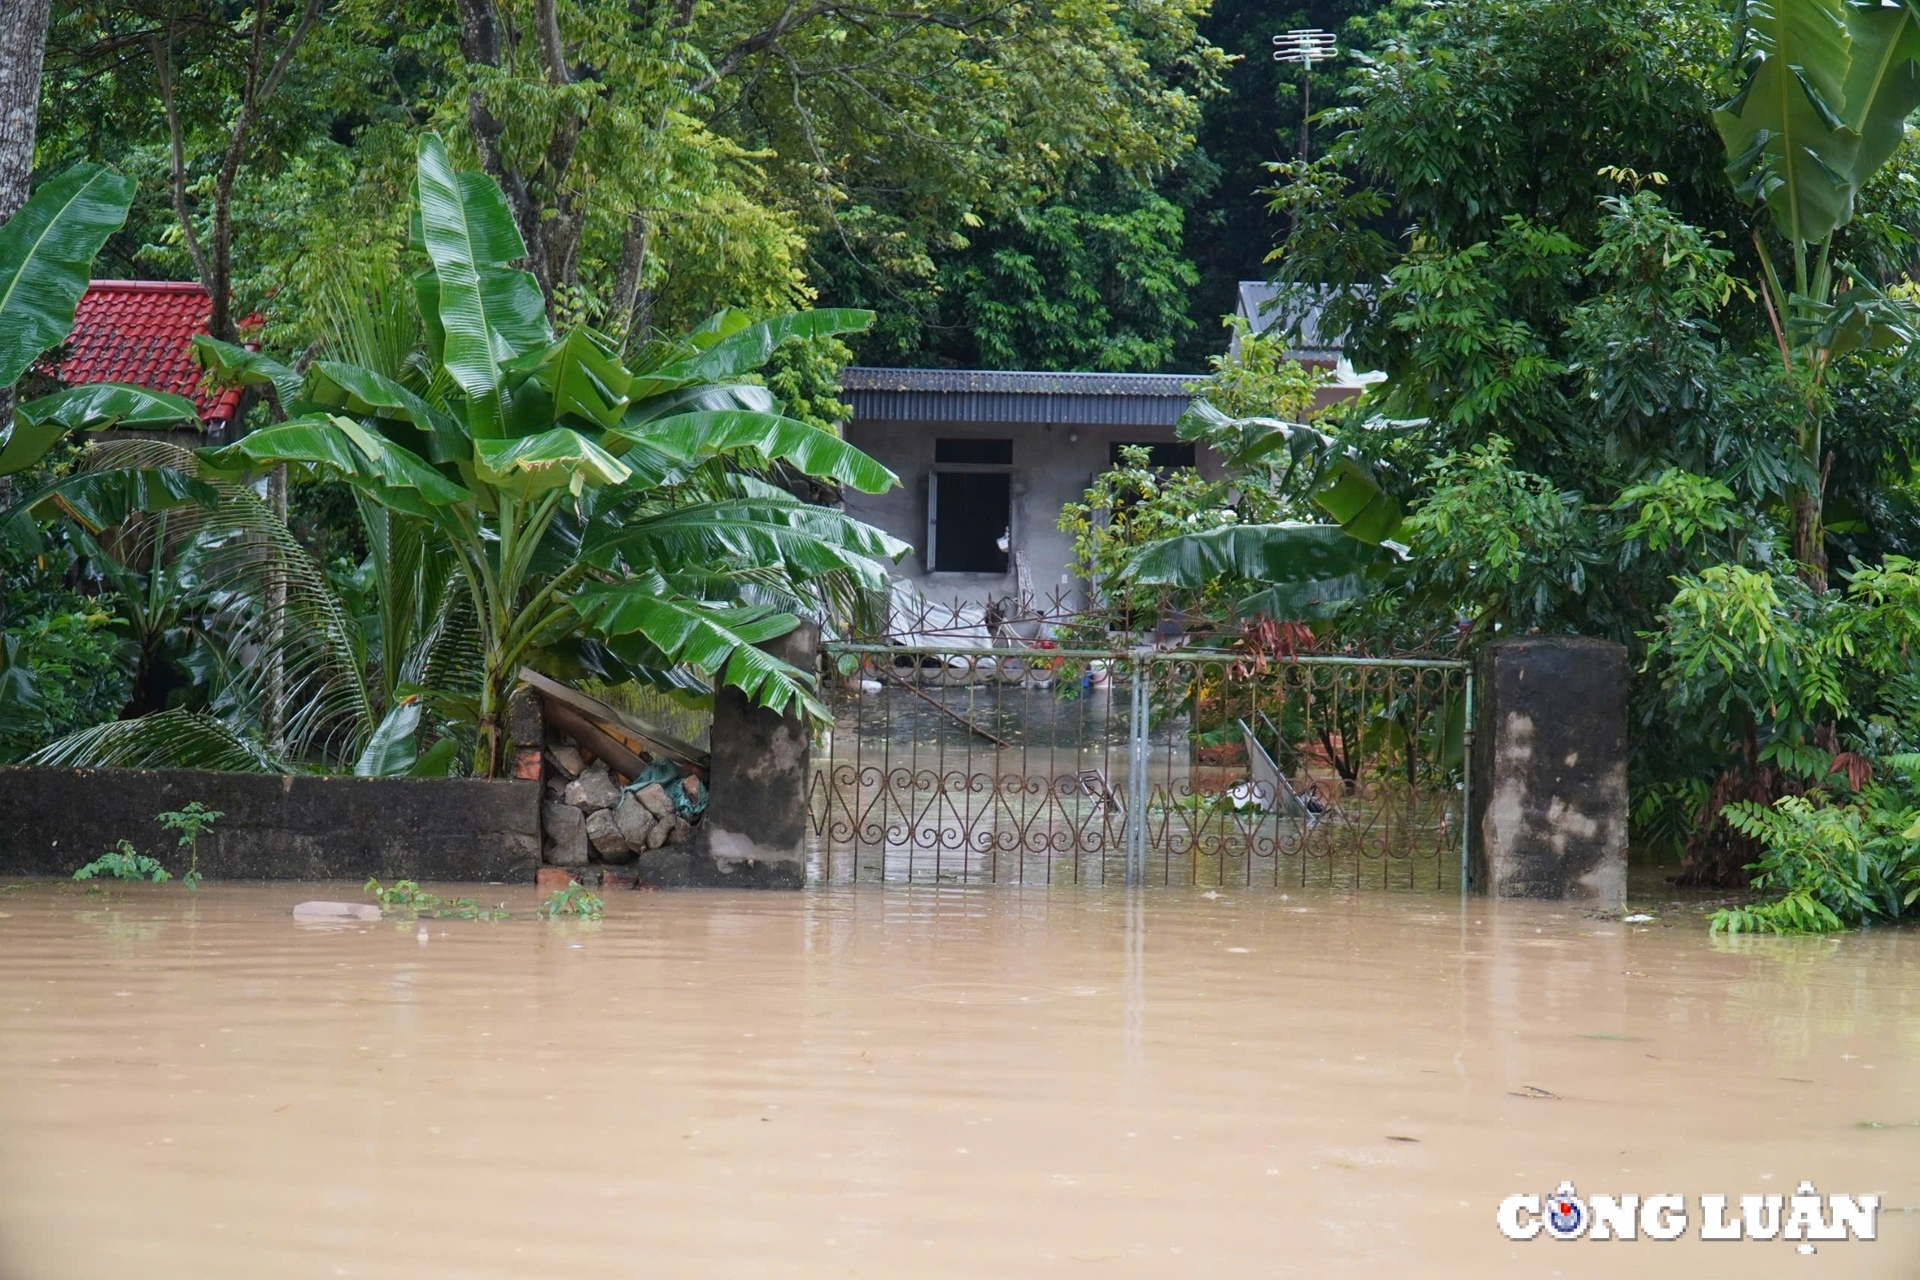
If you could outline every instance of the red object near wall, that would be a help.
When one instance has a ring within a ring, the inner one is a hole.
[[[192,362],[191,345],[194,335],[207,332],[212,300],[198,282],[93,280],[76,308],[74,327],[65,344],[66,357],[47,371],[68,386],[108,382],[126,383],[181,395],[194,403],[208,429],[216,432],[230,425],[239,410],[241,390],[206,388],[203,371]]]

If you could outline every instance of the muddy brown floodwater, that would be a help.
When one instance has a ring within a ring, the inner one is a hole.
[[[8,1280],[387,1278],[1053,1277],[1916,1276],[1920,1258],[1920,933],[1886,930],[1836,939],[1715,942],[1692,912],[1636,927],[1561,909],[1407,894],[856,888],[790,894],[660,893],[615,895],[600,924],[538,922],[530,889],[492,889],[515,919],[312,927],[293,922],[293,904],[317,896],[361,897],[349,886],[134,886],[91,898],[72,885],[33,884],[0,894],[0,1276]],[[1585,1194],[1791,1193],[1797,1182],[1883,1197],[1878,1241],[1822,1244],[1812,1257],[1783,1242],[1506,1242],[1495,1226],[1499,1200],[1565,1180]]]

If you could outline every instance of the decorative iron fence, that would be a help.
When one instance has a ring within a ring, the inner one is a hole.
[[[817,743],[811,794],[814,878],[827,881],[1214,885],[1311,884],[1441,887],[1459,883],[1468,801],[1466,751],[1472,692],[1468,663],[1445,660],[1265,657],[1226,651],[1068,648],[997,641],[997,647],[945,643],[828,645],[824,681],[834,720]]]

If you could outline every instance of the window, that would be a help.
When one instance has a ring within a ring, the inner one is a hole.
[[[1148,450],[1150,468],[1159,471],[1167,471],[1179,468],[1192,468],[1196,466],[1196,445],[1191,442],[1115,442],[1111,445],[1110,456],[1111,465],[1118,467],[1121,463],[1120,450],[1133,446]]]
[[[1012,462],[1012,441],[1008,439],[966,439],[942,438],[935,441],[935,465],[981,465],[1010,466]]]
[[[935,443],[935,466],[928,478],[928,526],[925,558],[929,571],[1002,575],[1008,572],[1011,546],[1011,439],[938,439]]]

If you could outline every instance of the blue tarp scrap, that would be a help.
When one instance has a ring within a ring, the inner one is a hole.
[[[680,768],[669,762],[655,759],[643,768],[642,773],[624,788],[625,792],[632,793],[656,783],[660,785],[674,804],[676,812],[683,818],[691,819],[703,812],[706,805],[704,789],[698,803],[687,797]]]

